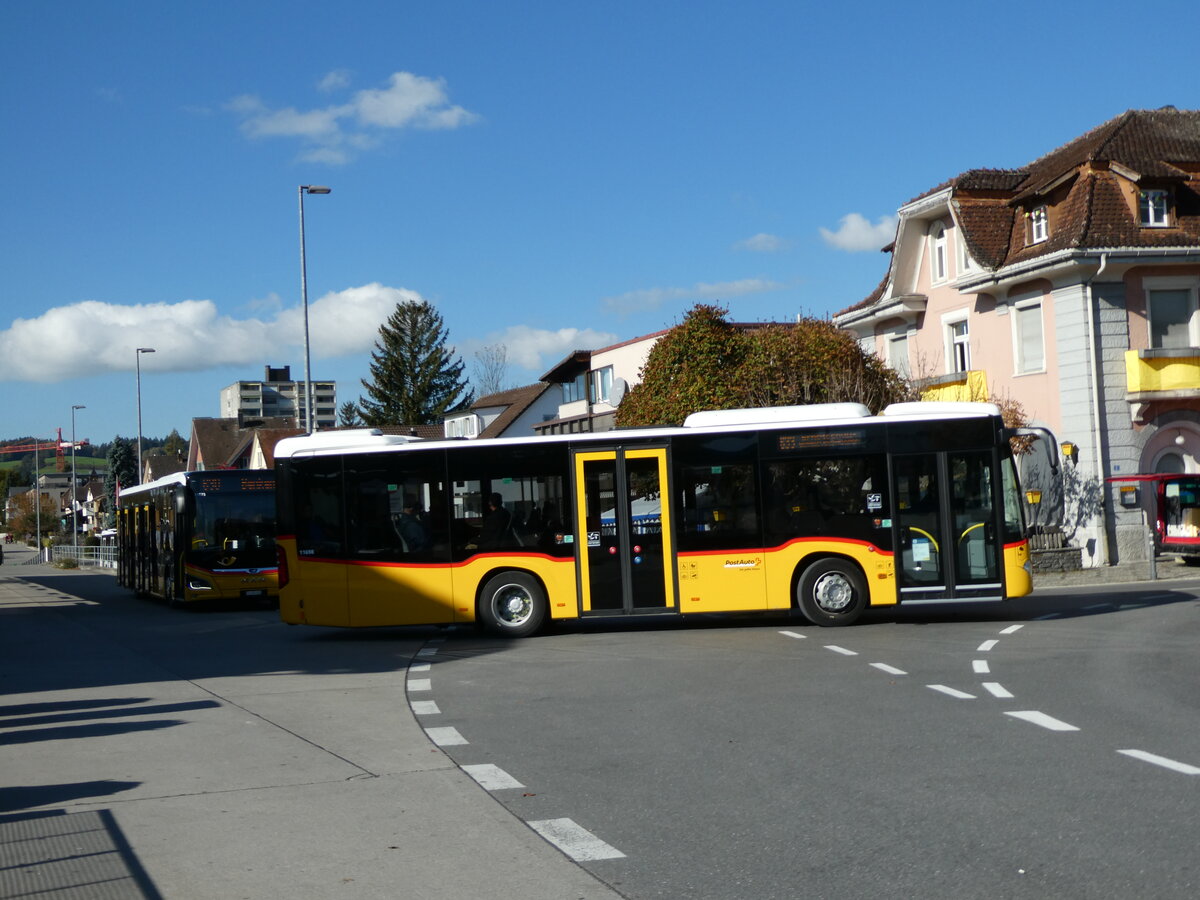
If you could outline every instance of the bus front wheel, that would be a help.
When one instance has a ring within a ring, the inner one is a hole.
[[[804,570],[797,584],[796,597],[799,610],[808,621],[819,626],[842,626],[852,624],[860,615],[867,604],[867,592],[865,579],[856,564],[845,560],[828,558],[814,563]]]
[[[511,637],[522,637],[534,634],[543,624],[546,614],[547,602],[545,592],[537,580],[527,573],[511,571],[497,574],[487,581],[480,596],[478,611],[479,621],[486,630],[495,634]]]

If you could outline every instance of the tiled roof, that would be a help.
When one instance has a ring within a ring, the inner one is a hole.
[[[480,433],[479,437],[487,438],[501,435],[521,414],[550,388],[552,384],[540,382],[483,397],[474,403],[472,408],[483,408],[506,405],[506,409]]]

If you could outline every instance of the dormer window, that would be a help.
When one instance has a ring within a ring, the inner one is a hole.
[[[1029,215],[1029,243],[1032,244],[1043,242],[1048,239],[1048,215],[1046,206],[1039,206],[1031,211]]]
[[[1152,190],[1142,190],[1139,194],[1139,216],[1140,224],[1144,227],[1166,227],[1169,223],[1170,196],[1167,190],[1156,189]]]
[[[944,226],[939,222],[933,225],[930,231],[930,266],[931,282],[938,283],[946,280],[948,273],[946,232]]]

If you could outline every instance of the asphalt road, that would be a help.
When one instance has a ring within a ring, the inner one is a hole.
[[[423,648],[429,671],[409,673],[409,702],[432,738],[516,816],[531,823],[557,823],[549,835],[593,874],[629,898],[952,897],[1195,897],[1200,891],[1195,850],[1200,833],[1200,667],[1195,650],[1200,633],[1200,583],[1181,581],[1115,588],[1041,591],[1010,606],[971,612],[879,614],[850,629],[820,629],[779,619],[718,620],[656,628],[645,623],[572,626],[514,644],[456,632]]]

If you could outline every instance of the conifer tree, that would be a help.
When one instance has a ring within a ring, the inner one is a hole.
[[[417,302],[400,302],[380,329],[370,368],[371,380],[361,380],[368,395],[360,400],[359,408],[363,422],[367,426],[436,424],[444,414],[466,407],[473,398],[462,375],[464,366],[460,358],[454,358],[447,346],[448,333],[440,316],[426,300]]]

